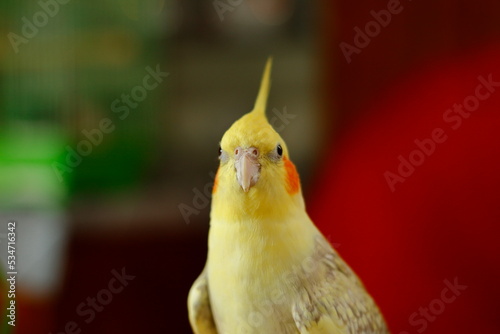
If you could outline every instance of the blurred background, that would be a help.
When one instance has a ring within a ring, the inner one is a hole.
[[[265,61],[270,54],[274,57],[272,90],[266,114],[286,141],[300,173],[308,211],[315,222],[362,279],[379,304],[393,333],[499,333],[498,309],[500,194],[500,4],[492,0],[384,1],[226,0],[104,0],[100,1],[62,0],[21,1],[5,0],[0,3],[0,145],[0,250],[2,273],[7,272],[8,222],[16,222],[16,327],[9,326],[2,314],[2,333],[190,333],[186,308],[187,292],[205,264],[211,188],[217,165],[218,142],[229,125],[253,107]],[[6,312],[8,285],[1,275],[1,314]],[[433,138],[434,129],[441,129],[441,139]]]

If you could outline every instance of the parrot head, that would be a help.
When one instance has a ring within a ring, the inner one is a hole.
[[[214,183],[212,209],[212,214],[227,214],[233,217],[242,214],[253,217],[267,217],[285,214],[290,207],[303,207],[303,200],[301,194],[299,176],[294,165],[290,160],[288,150],[284,141],[267,120],[265,109],[270,86],[270,73],[273,60],[269,59],[265,68],[258,96],[253,110],[240,118],[225,132],[220,143],[219,152],[220,165]]]

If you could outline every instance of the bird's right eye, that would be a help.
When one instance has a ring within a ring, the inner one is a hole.
[[[228,154],[219,146],[218,159],[222,162],[220,163],[224,163],[228,161]]]

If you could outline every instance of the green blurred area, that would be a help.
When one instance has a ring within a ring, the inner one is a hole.
[[[164,98],[164,83],[153,90],[122,120],[111,108],[113,101],[130,92],[135,86],[141,86],[148,66],[165,68],[161,40],[163,35],[160,12],[163,1],[107,0],[96,2],[71,0],[64,4],[54,0],[40,1],[4,1],[0,3],[0,33],[6,37],[0,46],[0,204],[2,208],[50,206],[82,193],[109,192],[137,187],[157,149],[155,139],[159,114],[164,111],[158,107]],[[82,157],[76,166],[68,166],[68,156],[71,149],[78,151],[78,144],[88,139],[82,132],[99,129],[102,119],[110,119],[115,131],[103,134],[102,141],[91,147],[91,154]]]

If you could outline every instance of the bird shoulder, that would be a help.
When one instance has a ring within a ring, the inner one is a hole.
[[[189,320],[195,334],[218,334],[214,320],[210,303],[208,288],[208,280],[205,268],[193,284],[189,292],[188,299],[188,308]]]

